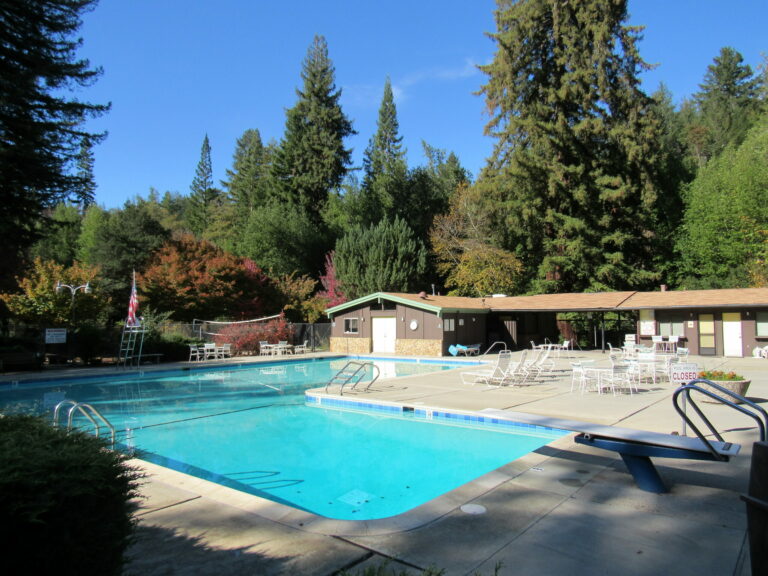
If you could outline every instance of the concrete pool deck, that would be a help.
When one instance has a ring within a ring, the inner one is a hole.
[[[334,574],[345,569],[354,574],[387,561],[390,569],[415,574],[431,566],[451,575],[490,574],[501,563],[499,574],[572,575],[616,574],[627,575],[749,575],[745,504],[738,498],[747,488],[752,443],[758,438],[754,422],[735,411],[719,405],[705,405],[705,411],[727,440],[742,444],[741,454],[728,463],[665,459],[654,460],[663,478],[672,487],[669,494],[652,494],[638,490],[617,454],[575,444],[569,435],[411,512],[383,521],[348,522],[323,519],[143,462],[148,476],[137,516],[139,525],[126,573],[132,575],[211,574]],[[557,358],[555,376],[531,387],[494,389],[462,385],[460,373],[477,367],[377,382],[370,391],[343,396],[473,412],[492,408],[668,433],[680,431],[682,425],[671,404],[672,385],[646,386],[633,396],[571,392],[569,362],[591,358],[607,364],[607,356],[598,352],[575,352],[572,358]],[[768,361],[750,358],[735,359],[691,357],[700,367],[733,370],[753,381],[747,396],[758,403],[768,403]]]

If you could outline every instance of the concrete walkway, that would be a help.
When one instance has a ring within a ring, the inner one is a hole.
[[[428,566],[444,570],[446,575],[491,574],[500,565],[499,574],[532,575],[746,575],[750,573],[745,535],[746,513],[738,495],[746,491],[752,442],[757,439],[753,421],[724,406],[707,405],[707,413],[729,441],[743,444],[741,454],[729,463],[657,459],[656,464],[672,492],[659,495],[638,490],[617,455],[575,444],[569,435],[409,513],[382,521],[358,522],[331,521],[142,462],[148,474],[138,515],[139,527],[127,570],[129,575],[334,574],[346,569],[353,575],[386,561],[390,570],[417,574]],[[618,395],[571,392],[569,361],[591,358],[607,364],[607,355],[577,352],[574,358],[558,358],[555,375],[531,387],[490,389],[462,384],[459,369],[432,375],[377,382],[374,390],[356,396],[410,405],[473,411],[495,408],[667,433],[680,432],[681,424],[671,404],[672,385],[645,386],[638,395]],[[748,395],[755,402],[768,403],[768,361],[757,359],[690,358],[702,368],[730,368],[753,380]]]

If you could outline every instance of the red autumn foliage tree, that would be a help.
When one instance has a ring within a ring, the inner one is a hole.
[[[339,282],[336,276],[335,265],[333,260],[334,252],[329,252],[325,258],[325,274],[320,276],[320,281],[324,289],[317,292],[317,296],[326,301],[326,307],[332,307],[346,302],[348,299],[343,293]]]
[[[152,265],[137,278],[139,289],[147,304],[158,311],[172,313],[173,320],[188,321],[195,319],[241,319],[257,317],[271,311],[273,292],[267,277],[252,260],[236,257],[205,241],[196,240],[191,234],[182,234],[169,241],[159,250]]]

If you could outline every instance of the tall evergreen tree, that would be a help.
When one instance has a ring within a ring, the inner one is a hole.
[[[730,144],[739,145],[749,129],[757,119],[760,107],[761,78],[754,75],[750,66],[744,63],[742,55],[732,47],[724,47],[708,68],[699,92],[695,94],[694,98],[699,108],[707,136],[707,154],[708,158],[718,155]]]
[[[219,200],[220,192],[214,187],[210,143],[206,133],[201,149],[201,155],[196,170],[195,176],[191,185],[187,218],[191,230],[197,237],[201,237],[212,222],[214,211]]]
[[[407,200],[408,190],[408,170],[405,150],[402,146],[402,138],[399,134],[399,124],[390,80],[388,76],[385,82],[382,100],[378,113],[377,130],[370,141],[363,158],[364,176],[362,186],[363,197],[365,204],[365,212],[368,218],[367,224],[374,224],[383,218],[392,219],[403,210],[403,203]]]
[[[50,223],[46,226],[45,235],[30,248],[29,253],[31,258],[39,258],[43,260],[52,260],[64,266],[72,266],[77,254],[81,232],[82,216],[77,207],[69,203],[60,203],[52,211]]]
[[[230,199],[237,207],[246,219],[248,214],[267,199],[267,187],[268,181],[271,149],[263,145],[260,133],[257,129],[247,129],[237,141],[232,169],[225,172],[228,178],[223,184],[227,191]]]
[[[315,36],[302,66],[303,87],[297,91],[298,100],[294,106],[287,111],[285,134],[276,154],[272,172],[283,200],[296,204],[305,210],[315,224],[320,225],[322,221],[321,213],[331,191],[339,187],[351,162],[351,150],[344,148],[344,139],[354,133],[351,122],[343,113],[340,103],[341,90],[335,87],[335,70],[329,57],[326,40],[321,36]]]
[[[77,197],[83,212],[94,203],[95,198],[96,184],[94,174],[94,156],[92,148],[92,142],[90,136],[85,136],[82,140],[76,162],[77,170],[77,176],[80,181]]]
[[[81,15],[95,7],[96,0],[53,0],[47,1],[5,0],[0,9],[0,144],[0,204],[6,208],[0,212],[0,243],[4,249],[4,256],[0,261],[0,281],[11,280],[20,263],[21,251],[32,243],[43,228],[35,225],[46,217],[44,209],[66,199],[77,200],[81,191],[77,175],[73,173],[75,161],[84,137],[89,137],[97,143],[104,135],[89,134],[82,126],[86,119],[105,113],[109,106],[88,103],[79,98],[68,97],[68,93],[91,85],[100,74],[100,70],[91,68],[89,61],[75,58],[82,40],[75,36],[81,24]]]
[[[654,240],[655,199],[653,174],[658,146],[658,128],[651,101],[639,88],[638,72],[647,68],[636,49],[639,28],[623,25],[627,17],[627,0],[527,0],[497,0],[497,32],[491,36],[498,43],[493,62],[482,68],[489,78],[482,90],[492,117],[485,131],[496,139],[495,150],[482,176],[483,193],[498,200],[496,241],[515,252],[523,263],[529,289],[546,292],[648,287],[658,276],[646,266],[651,254],[660,247]]]
[[[87,209],[82,219],[75,258],[87,266],[94,266],[98,260],[97,255],[100,229],[105,226],[109,215],[104,209],[97,204],[92,204]]]

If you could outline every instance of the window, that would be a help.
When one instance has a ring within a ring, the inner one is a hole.
[[[642,309],[639,311],[640,329],[640,336],[652,336],[656,334],[656,327],[653,310],[646,309]]]
[[[768,337],[768,311],[756,312],[756,336],[761,337]]]
[[[684,318],[681,316],[672,316],[664,318],[659,318],[659,334],[666,337],[671,336],[684,336]]]
[[[349,334],[356,334],[359,332],[358,325],[358,318],[346,318],[344,321],[344,333]]]
[[[445,318],[443,324],[445,333],[446,332],[451,332],[455,330],[455,319],[451,318]]]

